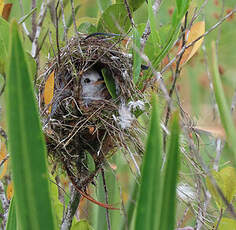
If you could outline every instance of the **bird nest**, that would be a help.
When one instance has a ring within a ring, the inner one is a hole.
[[[49,155],[54,162],[61,163],[62,166],[80,189],[85,189],[89,183],[94,182],[95,177],[106,161],[110,156],[116,152],[117,148],[122,149],[136,165],[135,157],[143,152],[143,145],[140,139],[143,135],[143,131],[136,119],[136,114],[142,110],[144,105],[142,95],[136,88],[132,80],[132,61],[129,56],[119,47],[119,43],[115,40],[103,37],[91,36],[86,37],[81,36],[80,38],[72,38],[65,47],[61,48],[57,56],[50,60],[47,64],[44,72],[39,78],[39,103],[41,116]],[[50,102],[46,102],[45,93],[48,89],[48,87],[53,89],[53,96]],[[92,170],[88,166],[88,158],[93,159],[94,167]],[[48,86],[49,78],[53,76],[53,85]]]

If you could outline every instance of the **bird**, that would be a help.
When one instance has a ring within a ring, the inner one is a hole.
[[[81,77],[81,98],[84,104],[87,106],[92,102],[94,101],[103,100],[107,98],[107,89],[103,78],[99,72],[93,69],[88,69]]]

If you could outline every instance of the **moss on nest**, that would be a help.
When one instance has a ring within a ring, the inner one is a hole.
[[[125,153],[129,153],[134,160],[133,154],[140,155],[143,151],[143,146],[140,140],[143,131],[132,113],[139,105],[133,103],[141,99],[142,95],[135,87],[132,80],[132,61],[123,51],[119,46],[119,42],[103,37],[85,37],[72,38],[65,47],[60,49],[59,55],[49,61],[44,72],[39,78],[39,99],[40,109],[49,155],[56,162],[62,163],[68,174],[73,176],[77,184],[81,189],[85,189],[89,183],[93,182],[96,175],[104,164],[107,157],[114,153],[117,147],[121,148]],[[52,72],[54,72],[54,89],[53,98],[50,104],[45,105],[44,98],[45,83]],[[88,153],[93,157],[95,168],[92,172],[88,168],[87,163]],[[110,87],[113,84],[116,97],[112,96]],[[105,77],[102,70],[106,70],[107,75]],[[49,114],[49,107],[52,108]]]

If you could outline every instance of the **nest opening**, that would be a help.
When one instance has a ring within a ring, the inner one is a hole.
[[[39,102],[48,151],[53,161],[61,163],[69,176],[75,178],[76,183],[80,188],[85,189],[89,183],[94,182],[94,178],[105,162],[107,157],[119,147],[129,153],[130,150],[128,143],[131,143],[137,154],[143,151],[142,141],[140,141],[140,135],[143,134],[135,117],[131,113],[131,109],[126,106],[130,101],[135,101],[139,100],[142,94],[136,90],[132,80],[132,63],[129,57],[115,43],[108,39],[101,37],[82,37],[80,38],[73,38],[68,42],[67,46],[61,49],[58,56],[50,60],[46,67],[46,69],[39,79]],[[50,75],[54,70],[54,87],[53,98],[50,104],[45,104],[44,96],[45,86]],[[117,117],[121,116],[121,113],[128,114],[125,122],[129,122],[129,127],[122,127],[117,121]],[[88,154],[91,155],[95,166],[93,171],[88,169]]]

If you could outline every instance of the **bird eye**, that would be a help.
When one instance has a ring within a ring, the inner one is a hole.
[[[85,78],[87,79],[84,79],[84,83],[86,83],[86,84],[91,82],[91,80],[89,78]]]

